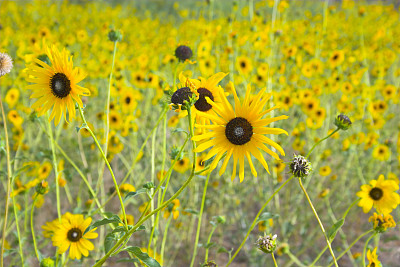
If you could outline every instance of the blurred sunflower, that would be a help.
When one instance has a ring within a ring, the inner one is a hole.
[[[364,212],[365,213],[369,212],[373,206],[374,206],[379,213],[388,214],[400,204],[400,195],[395,191],[399,190],[399,186],[397,184],[394,180],[385,180],[383,175],[379,175],[378,180],[372,180],[369,185],[362,185],[361,190],[356,195],[362,199],[358,202],[358,206],[362,207]]]
[[[369,262],[370,263],[366,266],[369,267],[374,267],[381,266],[381,264],[376,253],[377,251],[377,247],[371,252],[369,249],[367,253],[367,258]]]
[[[61,52],[54,46],[46,48],[46,53],[51,63],[51,66],[44,62],[38,59],[34,59],[34,62],[27,66],[27,74],[26,81],[34,83],[26,87],[34,92],[29,98],[39,98],[32,106],[33,110],[40,108],[38,115],[41,116],[52,107],[49,122],[55,117],[55,125],[58,125],[63,114],[66,121],[66,111],[68,110],[70,122],[75,117],[76,113],[74,103],[75,100],[82,109],[83,104],[80,98],[81,95],[86,96],[90,95],[90,91],[76,84],[84,79],[85,75],[79,68],[73,68],[72,57],[69,57],[69,53],[64,48]]]
[[[235,103],[235,109],[230,105],[224,93],[220,90],[219,94],[222,104],[217,104],[208,97],[207,101],[212,107],[214,114],[208,113],[202,113],[201,115],[211,120],[214,125],[195,125],[198,127],[211,130],[210,132],[194,136],[192,140],[199,141],[205,141],[196,148],[195,152],[200,152],[212,147],[204,159],[205,161],[216,155],[210,166],[210,170],[214,170],[222,157],[226,152],[226,156],[219,172],[220,176],[225,172],[229,159],[233,156],[234,165],[231,179],[233,180],[236,176],[237,161],[239,160],[239,173],[240,183],[244,178],[244,157],[247,157],[253,175],[257,177],[257,173],[254,167],[251,159],[251,155],[261,162],[269,174],[268,166],[262,154],[259,149],[263,150],[279,161],[280,160],[278,155],[263,144],[265,143],[272,146],[283,155],[285,155],[284,151],[281,146],[264,135],[265,134],[279,134],[283,133],[288,134],[285,130],[277,128],[272,128],[266,127],[269,123],[289,118],[284,115],[277,117],[262,119],[263,116],[278,107],[273,107],[263,111],[265,105],[272,95],[265,93],[265,89],[261,90],[254,99],[260,100],[250,102],[251,91],[251,87],[248,85],[244,101],[245,102],[241,103],[233,87],[233,92]]]

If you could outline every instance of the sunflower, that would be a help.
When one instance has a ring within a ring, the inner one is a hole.
[[[185,157],[177,161],[173,168],[176,171],[180,173],[183,173],[187,171],[190,167],[190,163],[189,158]]]
[[[259,148],[266,152],[276,159],[280,160],[277,154],[264,145],[264,143],[272,146],[283,155],[285,154],[281,146],[264,135],[265,134],[279,134],[283,133],[288,134],[284,129],[274,128],[265,127],[269,124],[276,121],[289,118],[284,115],[276,117],[262,119],[263,116],[278,107],[273,107],[267,110],[263,110],[265,105],[272,95],[265,93],[265,88],[258,93],[254,99],[259,99],[259,101],[252,101],[250,104],[251,89],[248,85],[244,101],[245,102],[241,103],[233,87],[233,92],[235,103],[235,109],[231,106],[223,92],[218,92],[222,103],[218,104],[208,98],[206,102],[213,106],[211,107],[215,114],[207,113],[200,114],[212,121],[213,125],[195,125],[201,127],[211,130],[210,132],[194,136],[192,140],[199,141],[205,141],[197,147],[195,151],[200,152],[212,147],[206,156],[204,161],[216,155],[210,166],[210,170],[215,169],[219,161],[226,152],[226,156],[219,172],[221,176],[225,171],[229,160],[232,156],[234,164],[231,179],[235,179],[237,162],[239,159],[239,173],[240,183],[244,178],[244,158],[247,157],[253,175],[258,176],[251,159],[252,154],[265,168],[269,174],[268,166]]]
[[[9,108],[13,108],[18,102],[20,95],[20,93],[18,89],[17,88],[13,88],[9,90],[8,90],[5,97],[5,102],[8,104]]]
[[[70,122],[75,117],[76,113],[74,103],[75,100],[81,109],[83,105],[79,95],[89,96],[91,91],[76,84],[84,79],[85,75],[79,68],[73,68],[72,57],[69,57],[69,54],[64,48],[61,52],[54,46],[46,48],[46,53],[51,62],[51,66],[36,58],[34,62],[27,66],[27,72],[28,76],[26,80],[34,84],[29,85],[26,87],[34,92],[30,98],[39,98],[32,106],[33,110],[40,108],[38,115],[41,116],[52,107],[52,110],[49,120],[55,119],[55,124],[58,125],[63,114],[66,121],[66,111],[68,110]]]
[[[372,155],[373,157],[374,158],[381,161],[387,161],[390,157],[391,153],[389,147],[381,144],[374,148]]]
[[[376,253],[377,251],[377,247],[371,252],[368,248],[367,256],[367,260],[368,258],[369,264],[365,267],[376,267],[381,266],[381,264]]]
[[[86,258],[89,254],[89,251],[94,249],[94,245],[87,239],[93,239],[97,238],[98,234],[94,232],[97,229],[93,229],[84,234],[85,230],[90,224],[92,220],[91,217],[84,219],[83,215],[79,214],[75,215],[71,214],[67,217],[63,217],[60,224],[56,230],[54,230],[54,234],[52,237],[53,245],[58,247],[58,253],[62,254],[70,248],[69,255],[70,259],[81,259],[83,254]]]
[[[358,202],[358,206],[363,207],[364,214],[365,213],[369,212],[374,205],[378,213],[388,214],[400,204],[400,195],[394,191],[400,190],[398,184],[393,180],[384,180],[384,176],[380,174],[378,180],[372,180],[369,185],[362,185],[361,190],[356,195],[362,199]]]

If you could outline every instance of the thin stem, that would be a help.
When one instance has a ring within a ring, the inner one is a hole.
[[[327,139],[334,134],[340,130],[338,127],[337,129],[336,129],[330,134],[324,138],[315,143],[306,156],[307,159],[316,146],[322,142]]]
[[[34,229],[33,223],[34,209],[35,204],[37,200],[38,195],[36,194],[32,203],[31,211],[30,216],[30,220],[32,236],[33,242],[35,253],[39,263],[40,263],[40,259],[36,242],[35,234]]]
[[[18,213],[17,207],[16,205],[15,196],[12,197],[12,198],[14,214],[16,227],[18,240],[19,246],[19,251],[21,259],[21,266],[24,267],[24,259],[22,245],[23,245],[22,242],[19,228]],[[12,192],[11,192],[14,196],[13,191],[13,185],[11,188]]]
[[[87,122],[85,118],[83,113],[82,108],[78,108],[79,111],[83,121],[86,125],[85,129],[86,128],[92,137],[95,142],[97,147],[101,154],[108,168],[113,180],[116,192],[117,192],[120,201],[121,209],[123,214],[123,218],[125,226],[126,230],[128,226],[126,216],[125,209],[121,194],[119,188],[118,184],[115,177],[112,169],[108,161],[106,156],[103,151],[96,137],[89,127],[87,126]]]
[[[348,252],[346,251],[349,251],[361,238],[370,233],[374,231],[373,229],[370,230],[365,232],[355,239],[349,246],[349,247],[344,250],[337,258],[337,260],[338,260]],[[328,267],[332,266],[333,263],[331,263]]]
[[[193,267],[197,253],[197,250],[200,233],[201,228],[202,216],[203,214],[205,201],[207,188],[211,172],[212,171],[209,171],[206,179],[204,188],[203,193],[200,211],[198,218],[198,223],[196,235],[193,252],[192,258],[191,262],[190,267]]]
[[[257,214],[247,232],[245,237],[239,247],[235,252],[234,254],[227,264],[226,267],[230,265],[233,261],[241,249],[244,245],[253,228],[254,228],[256,224],[258,219],[262,212],[268,204],[279,191],[295,176],[292,176],[286,181],[276,190],[274,192],[268,199],[261,208]]]
[[[334,262],[335,266],[338,267],[337,261],[336,259],[333,251],[329,240],[327,236],[323,225],[313,205],[311,200],[306,191],[306,190],[303,185],[301,179],[303,178],[298,178],[300,187],[301,187],[314,214],[320,226],[322,232],[324,236],[328,246],[330,252]],[[310,153],[312,150],[308,153],[310,154]],[[326,136],[325,140],[327,138]]]
[[[111,92],[110,94],[112,82],[112,76],[115,62],[115,58],[117,47],[117,41],[114,42],[113,56],[110,74],[109,79],[109,83],[107,95],[106,115],[106,122],[105,139],[104,153],[107,157],[108,148],[108,144],[109,128],[109,118],[110,104]],[[103,167],[100,169],[103,169],[104,168],[104,164]]]
[[[6,237],[7,222],[8,216],[8,210],[9,202],[11,187],[12,171],[11,167],[10,154],[10,149],[8,139],[7,124],[4,110],[2,102],[1,95],[0,96],[0,105],[2,113],[4,131],[5,131],[6,152],[7,172],[7,191],[5,207],[4,218],[4,222],[2,232],[2,243],[0,255],[1,260],[0,261],[0,266],[3,267],[4,265],[4,252]]]
[[[145,145],[146,145],[148,140],[152,134],[158,126],[158,125],[165,116],[167,111],[168,111],[168,108],[166,107],[161,114],[156,124],[147,136],[144,141],[142,145],[137,154],[138,155],[144,150]],[[134,169],[135,165],[138,160],[138,156],[133,160],[131,167],[121,182],[122,185],[128,178],[131,173]],[[102,206],[103,209],[107,203],[115,196],[116,192],[115,190],[112,195],[108,198]],[[98,209],[91,214],[94,214],[96,213],[100,210]]]
[[[289,251],[288,250],[287,254],[293,262],[295,262],[298,266],[302,267],[306,267],[306,265],[305,265],[293,254]]]
[[[275,267],[278,267],[278,265],[275,258],[273,251],[271,254],[274,264]]]
[[[56,157],[54,142],[53,133],[50,121],[47,118],[48,134],[49,132],[51,151],[52,149],[52,159],[55,176],[56,190],[56,195],[57,209],[58,219],[60,223],[61,221],[61,214],[60,197],[59,182],[58,167]]]
[[[328,246],[326,246],[317,256],[311,264],[310,267],[314,266],[319,259],[328,248]],[[349,212],[352,207],[356,204],[358,200],[354,200],[356,201],[353,201],[351,205],[349,206],[345,212],[342,217],[342,219],[345,219]],[[341,256],[340,256],[336,258],[338,261]],[[349,250],[351,246],[347,249]],[[328,198],[328,202],[329,204],[329,200]],[[335,220],[336,222],[336,217]]]
[[[164,254],[165,246],[167,238],[168,229],[170,224],[173,217],[173,214],[171,213],[168,220],[167,219],[167,223],[164,230],[164,234],[161,247],[161,253],[160,251],[161,257],[161,262],[164,262]]]
[[[193,157],[194,159],[191,173],[189,177],[177,192],[168,200],[156,209],[151,212],[138,221],[125,235],[121,237],[119,241],[92,267],[98,267],[102,265],[111,255],[124,241],[126,239],[135,232],[137,228],[141,225],[149,218],[170,204],[173,200],[177,198],[181,193],[189,184],[194,177],[196,157],[197,156],[196,152],[193,152]],[[188,116],[190,132],[190,137],[192,138],[194,131],[192,121],[192,115],[189,107],[188,112]],[[192,152],[196,147],[196,143],[192,140],[193,149]]]
[[[362,258],[362,266],[366,266],[365,263],[366,252],[368,245],[369,241],[376,236],[376,231],[374,234],[369,237],[366,241],[365,245],[364,246]]]
[[[207,244],[205,245],[208,245],[210,242],[213,234],[217,227],[218,226],[214,225],[208,237]],[[208,259],[209,248],[210,247],[206,246],[205,257],[205,258],[204,262],[207,263]]]

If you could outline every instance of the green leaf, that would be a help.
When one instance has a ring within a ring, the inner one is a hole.
[[[128,199],[137,195],[142,194],[147,192],[147,189],[143,188],[140,189],[134,192],[132,191],[127,194],[124,199],[124,201],[128,200]]]
[[[113,215],[113,216],[109,218],[105,218],[97,221],[92,224],[87,228],[83,234],[84,235],[91,230],[99,226],[112,223],[119,223],[123,224],[122,220],[117,215]]]
[[[122,258],[124,259],[120,259],[115,262],[119,262],[117,263],[122,262],[126,262],[139,263],[140,261],[138,259],[134,258],[133,259],[129,258]]]
[[[117,241],[117,239],[115,235],[113,234],[115,233],[111,233],[107,234],[104,241],[104,245],[105,253],[106,253],[114,246]]]
[[[149,256],[147,253],[142,252],[140,248],[138,247],[133,246],[129,246],[122,250],[127,251],[133,253],[135,257],[136,257],[143,262],[146,266],[151,267],[161,267],[161,265],[154,259],[150,257]]]
[[[199,211],[192,209],[185,209],[184,212],[190,213],[196,215],[200,214],[199,213]]]
[[[346,219],[342,218],[333,225],[328,232],[328,237],[330,242],[332,242],[334,239],[339,229],[343,226],[345,220]]]
[[[259,218],[258,218],[256,223],[263,222],[261,221],[266,221],[272,218],[277,218],[280,216],[277,214],[273,214],[269,212],[265,212],[261,214]]]
[[[188,135],[190,134],[184,130],[180,128],[177,128],[173,130],[172,133],[184,132],[185,133]]]
[[[229,253],[229,251],[224,247],[220,247],[217,252],[218,253]]]
[[[214,242],[209,242],[211,243],[207,243],[204,247],[208,249],[216,246],[216,243]]]
[[[126,232],[126,230],[124,226],[119,226],[117,227],[110,233],[114,234],[120,232]]]

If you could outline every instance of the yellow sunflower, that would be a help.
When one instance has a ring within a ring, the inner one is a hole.
[[[58,253],[62,254],[70,248],[69,255],[70,259],[81,259],[82,255],[86,257],[89,255],[89,251],[94,249],[94,244],[87,239],[93,239],[97,238],[98,234],[94,232],[97,229],[93,229],[88,232],[83,234],[88,226],[89,226],[92,220],[91,217],[84,219],[83,215],[79,214],[75,215],[71,214],[67,217],[63,217],[62,221],[58,227],[54,232],[52,239],[53,245],[58,247]]]
[[[66,111],[68,110],[70,122],[76,115],[74,100],[82,108],[83,104],[80,98],[81,95],[86,96],[90,95],[90,91],[76,84],[84,79],[85,75],[79,68],[73,68],[72,57],[69,57],[69,53],[64,49],[60,52],[54,45],[46,48],[46,53],[51,63],[51,66],[36,58],[34,62],[27,66],[27,71],[28,77],[25,79],[32,84],[26,87],[34,92],[29,98],[39,98],[32,106],[33,110],[40,108],[38,115],[41,116],[52,107],[52,109],[49,120],[55,119],[55,124],[58,125],[63,115],[66,121]]]
[[[379,175],[378,180],[372,180],[369,185],[362,185],[361,190],[356,195],[362,199],[358,202],[358,206],[362,207],[364,212],[365,213],[369,212],[373,206],[376,208],[377,212],[385,215],[388,214],[400,204],[400,195],[395,191],[399,190],[399,187],[394,180],[385,180],[383,175]]]
[[[266,127],[269,123],[289,118],[284,115],[276,117],[261,119],[265,114],[277,108],[276,106],[266,110],[263,108],[272,95],[265,93],[265,88],[259,91],[255,98],[259,101],[250,101],[251,91],[251,87],[248,85],[244,101],[241,104],[234,88],[232,89],[235,103],[235,109],[231,106],[223,91],[219,92],[219,96],[223,103],[218,104],[208,98],[207,101],[211,106],[215,114],[207,113],[200,114],[211,121],[214,125],[195,125],[198,127],[209,129],[210,132],[194,136],[192,140],[199,141],[205,141],[196,148],[195,152],[200,152],[212,147],[204,159],[205,161],[216,155],[210,166],[210,170],[215,169],[219,161],[226,152],[226,156],[219,172],[220,176],[225,172],[229,159],[233,156],[233,170],[231,179],[235,179],[237,163],[239,159],[239,173],[240,183],[244,178],[244,158],[247,157],[253,175],[257,177],[257,173],[254,167],[251,158],[252,154],[265,168],[269,174],[268,165],[259,149],[263,150],[279,161],[280,160],[277,154],[264,145],[264,143],[272,146],[283,155],[285,154],[281,146],[264,135],[267,134],[279,134],[283,133],[288,134],[285,130],[277,128],[272,128]]]
[[[365,267],[374,267],[381,266],[381,264],[376,253],[377,251],[377,247],[371,252],[368,248],[367,256],[367,260],[368,258],[369,264]]]

